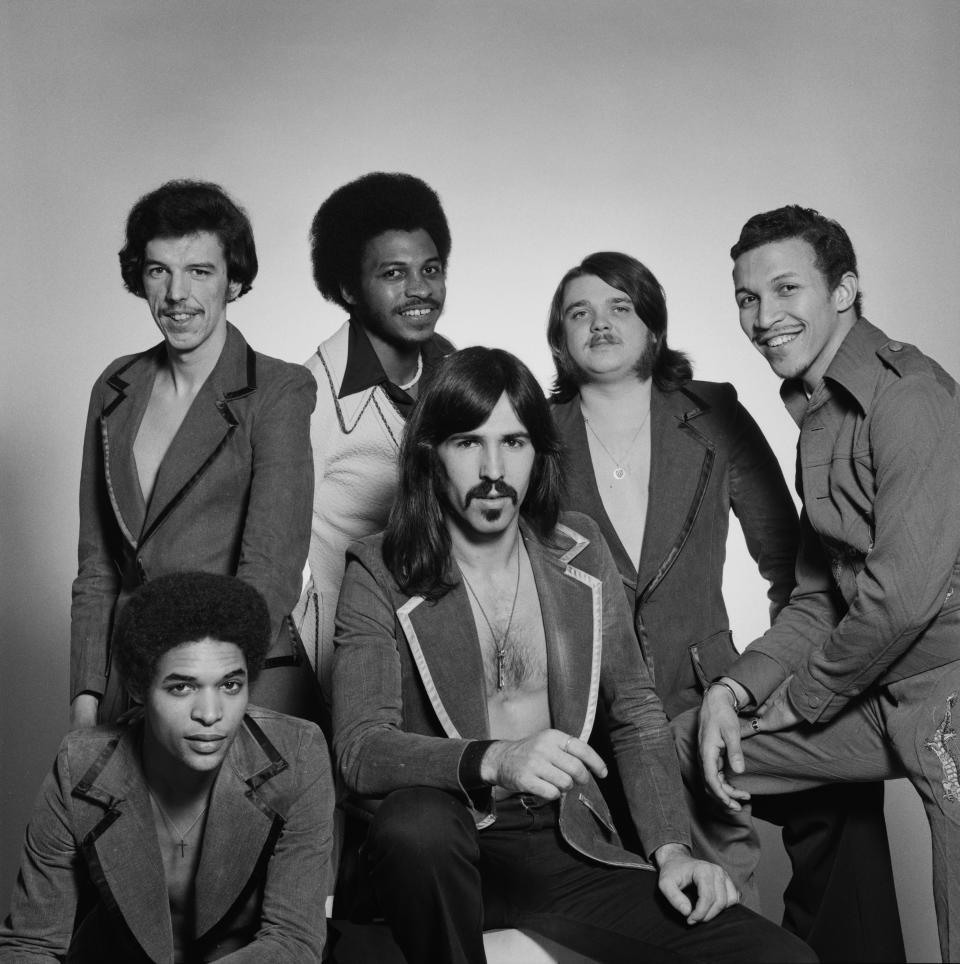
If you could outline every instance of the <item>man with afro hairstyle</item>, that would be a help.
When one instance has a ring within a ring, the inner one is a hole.
[[[325,938],[324,902],[329,886],[333,789],[326,743],[316,724],[249,705],[247,696],[271,642],[273,621],[259,591],[233,576],[185,571],[156,578],[134,592],[119,618],[113,651],[126,685],[143,710],[132,723],[73,730],[64,740],[31,818],[9,915],[0,928],[0,962],[65,959],[82,964],[159,961],[320,962]]]
[[[305,363],[318,382],[318,400],[310,425],[316,477],[309,563],[311,576],[297,609],[301,635],[329,705],[334,617],[343,574],[345,551],[350,542],[383,529],[395,495],[397,453],[406,420],[439,362],[453,347],[434,330],[444,305],[446,270],[451,247],[449,227],[437,194],[425,182],[409,174],[373,172],[340,187],[322,203],[313,221],[310,234],[313,275],[322,297],[343,307],[350,317]]]

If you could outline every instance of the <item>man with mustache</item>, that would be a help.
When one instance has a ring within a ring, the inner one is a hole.
[[[401,446],[399,489],[386,531],[351,545],[338,609],[334,673],[334,751],[350,805],[371,822],[359,859],[367,883],[408,962],[484,962],[484,928],[521,928],[599,960],[807,961],[815,957],[799,939],[737,904],[737,891],[720,867],[689,856],[688,821],[670,729],[637,648],[616,567],[597,526],[586,515],[559,512],[560,447],[545,398],[530,370],[508,352],[475,346],[448,357],[414,412]],[[608,767],[588,743],[599,702],[605,709],[643,855],[623,850],[596,782]]]
[[[258,682],[256,698],[262,705],[287,712],[300,712],[299,691],[313,683],[288,618],[299,596],[306,553],[314,472],[309,440],[310,415],[316,400],[316,381],[303,367],[255,352],[227,318],[228,305],[251,290],[259,269],[253,231],[246,213],[218,184],[175,179],[141,197],[128,214],[124,246],[118,255],[125,288],[146,303],[163,340],[148,350],[115,359],[94,382],[87,416],[80,483],[78,561],[71,612],[71,720],[74,727],[112,721],[126,710],[129,696],[112,657],[112,629],[132,591],[156,576],[187,569],[235,575],[259,590],[267,601],[273,625],[273,643]]]
[[[322,203],[313,221],[310,237],[314,280],[323,297],[347,310],[349,318],[306,363],[318,383],[318,398],[311,425],[316,480],[309,556],[310,578],[297,609],[301,635],[328,703],[333,641],[333,622],[343,572],[345,548],[354,540],[382,529],[395,495],[397,450],[406,421],[420,392],[430,381],[438,361],[452,349],[450,343],[433,332],[444,306],[446,269],[451,247],[449,227],[437,194],[421,180],[408,174],[372,172],[337,189]]]
[[[668,345],[668,318],[665,294],[655,275],[640,261],[620,252],[596,252],[568,271],[559,283],[550,307],[547,334],[556,369],[552,410],[564,447],[564,507],[585,512],[597,521],[618,565],[640,647],[669,719],[699,705],[705,689],[725,673],[737,658],[723,595],[724,560],[731,513],[735,515],[761,575],[768,581],[771,621],[786,604],[792,590],[799,529],[796,510],[773,452],[731,385],[694,380],[688,357]],[[784,926],[806,940],[824,960],[903,961],[904,953],[883,812],[883,785],[823,788],[759,800],[755,813],[781,827],[794,872],[784,896]],[[622,793],[614,772],[604,788],[626,840],[633,846]],[[752,907],[760,906],[755,881],[730,868]],[[868,919],[856,911],[859,900],[868,903],[875,915]],[[594,745],[602,748],[604,729],[601,719]]]
[[[797,484],[804,510],[796,589],[771,629],[750,646],[705,695],[699,717],[699,747],[706,785],[729,812],[732,836],[722,836],[724,853],[732,852],[744,838],[742,805],[752,794],[793,790],[830,782],[907,777],[921,795],[932,834],[934,898],[943,960],[960,961],[960,758],[953,715],[960,690],[960,521],[955,500],[960,483],[960,388],[951,376],[917,348],[890,338],[863,318],[856,255],[845,229],[812,209],[788,206],[751,217],[730,253],[741,328],[781,380],[781,398],[799,426]]]

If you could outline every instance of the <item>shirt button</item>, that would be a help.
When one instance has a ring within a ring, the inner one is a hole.
[[[819,706],[821,701],[820,698],[814,695],[810,695],[808,698],[808,704],[811,708],[815,708]]]
[[[903,344],[897,341],[892,341],[888,343],[888,347],[890,351],[897,352],[901,351],[904,347]]]

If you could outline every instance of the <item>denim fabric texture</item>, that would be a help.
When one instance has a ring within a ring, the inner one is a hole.
[[[359,541],[350,548],[338,611],[334,668],[334,749],[340,773],[354,803],[370,811],[392,790],[423,785],[449,791],[475,810],[475,822],[486,827],[497,819],[491,793],[480,803],[459,782],[459,764],[470,741],[489,739],[484,678],[479,643],[467,592],[456,570],[449,575],[458,585],[435,603],[407,597],[397,587],[382,560],[382,535]],[[521,530],[536,582],[546,637],[549,706],[555,728],[588,739],[599,702],[612,726],[613,751],[622,774],[631,814],[647,857],[665,842],[689,843],[688,823],[672,736],[636,644],[619,575],[595,522],[577,513],[564,513],[549,542],[541,541],[521,520]],[[605,862],[649,866],[643,858],[621,849],[600,791],[592,781],[589,787],[563,795],[559,826],[568,843],[583,854]]]
[[[892,340],[862,318],[848,333],[809,402],[797,384],[785,381],[781,394],[800,428],[797,486],[804,508],[796,591],[773,627],[740,658],[730,673],[761,701],[792,673],[788,696],[797,712],[809,722],[828,722],[852,699],[876,683],[906,678],[957,659],[960,636],[960,520],[955,495],[960,487],[960,393],[954,380],[935,362],[910,345]]]
[[[52,773],[46,778],[30,822],[10,912],[0,929],[0,963],[66,959],[77,964],[172,963],[174,951],[168,896],[152,807],[139,762],[142,723],[73,731],[62,742]],[[219,772],[212,792],[196,878],[195,909],[196,939],[187,958],[249,964],[289,961],[320,962],[325,938],[324,902],[329,890],[333,788],[325,739],[315,724],[251,706]]]
[[[263,593],[274,625],[275,643],[267,657],[289,655],[292,646],[286,619],[298,599],[309,540],[309,522],[313,491],[313,471],[308,422],[315,403],[316,384],[305,368],[253,352],[233,325],[228,325],[227,339],[218,362],[197,395],[163,460],[150,503],[144,504],[132,449],[165,350],[162,344],[146,352],[114,361],[94,384],[87,420],[80,488],[79,569],[73,588],[71,619],[71,698],[84,691],[104,695],[110,670],[109,639],[118,609],[135,588],[149,579],[173,571],[198,570],[237,576]]]

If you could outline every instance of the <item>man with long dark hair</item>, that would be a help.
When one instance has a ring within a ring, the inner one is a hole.
[[[347,321],[319,346],[306,365],[318,382],[318,401],[310,424],[316,476],[309,556],[310,578],[297,609],[301,635],[325,696],[329,698],[334,618],[343,570],[345,549],[352,541],[383,529],[395,495],[397,456],[401,434],[418,396],[451,345],[434,330],[444,306],[446,271],[451,248],[450,230],[438,195],[428,184],[407,173],[372,172],[337,188],[319,207],[310,230],[312,274],[322,296],[350,313]]]
[[[736,903],[738,893],[720,867],[690,857],[687,818],[670,730],[637,648],[615,564],[596,525],[582,514],[559,514],[560,454],[550,412],[537,382],[521,362],[504,351],[472,347],[447,358],[413,415],[400,452],[400,488],[386,531],[352,545],[339,601],[334,665],[334,750],[352,804],[363,808],[372,820],[362,854],[362,867],[377,903],[409,961],[483,962],[482,928],[518,926],[602,961],[648,959],[741,961],[813,959],[808,947]],[[612,744],[644,853],[622,849],[596,782],[608,769],[587,741],[601,701],[611,722]]]
[[[767,581],[771,622],[785,606],[794,587],[794,566],[799,539],[798,516],[774,453],[731,385],[694,380],[689,359],[667,343],[668,314],[664,291],[653,273],[638,260],[620,252],[596,252],[563,275],[552,300],[546,333],[556,369],[552,409],[564,447],[564,507],[577,508],[597,520],[620,572],[637,638],[658,694],[670,719],[699,705],[704,693],[737,659],[723,596],[724,561],[731,513],[735,515],[760,574]],[[901,961],[905,958],[883,811],[883,785],[817,787],[804,793],[758,798],[755,813],[781,827],[794,874],[784,894],[784,926],[811,944],[823,960]],[[636,847],[615,772],[603,787],[628,847]],[[760,905],[755,881],[730,868],[750,907]],[[593,744],[603,750],[604,729],[602,717]],[[878,911],[868,918],[855,912],[860,902]]]

